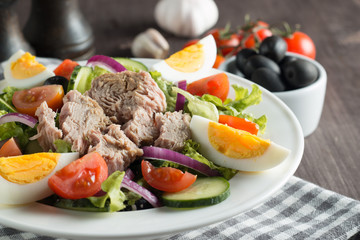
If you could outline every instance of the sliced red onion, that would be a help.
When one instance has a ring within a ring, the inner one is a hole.
[[[38,120],[29,115],[20,113],[7,113],[9,114],[2,115],[0,118],[0,124],[3,124],[9,122],[20,122],[32,128],[36,125],[37,121]]]
[[[125,176],[123,177],[126,177],[131,180],[135,177],[135,175],[129,167],[125,172]]]
[[[121,187],[123,187],[127,189],[140,195],[154,207],[161,207],[161,204],[159,200],[155,195],[145,188],[139,185],[135,182],[131,180],[127,177],[124,177],[122,183],[121,182]]]
[[[107,56],[101,55],[95,55],[88,60],[86,65],[91,67],[98,66],[107,70],[113,73],[121,72],[126,70],[126,68],[118,62],[112,58]]]
[[[175,111],[178,111],[183,110],[186,98],[181,94],[178,93],[177,96],[176,102]],[[186,80],[182,80],[177,82],[177,87],[183,90],[186,90],[187,83]]]
[[[211,169],[209,166],[196,160],[189,157],[180,153],[168,149],[157,147],[143,147],[143,153],[144,151],[143,157],[147,159],[154,159],[171,161],[182,165],[188,167],[201,173],[207,176],[220,176],[220,173],[216,170]]]

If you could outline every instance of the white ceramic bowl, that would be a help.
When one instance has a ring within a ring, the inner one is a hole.
[[[282,100],[294,113],[298,119],[301,125],[303,132],[304,136],[306,137],[313,133],[316,129],[319,123],[322,112],[325,96],[327,79],[327,75],[325,70],[321,64],[314,60],[304,56],[298,54],[292,53],[287,53],[287,55],[292,56],[306,60],[311,62],[317,67],[319,74],[318,78],[315,82],[308,86],[298,89],[280,92],[274,92],[272,93]],[[218,69],[234,73],[243,77],[242,73],[236,69],[235,62],[235,57],[231,57],[222,64]]]

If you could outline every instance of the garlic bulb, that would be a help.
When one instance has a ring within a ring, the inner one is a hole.
[[[147,58],[153,58],[160,59],[164,58],[168,55],[169,51],[169,45],[165,38],[156,30],[152,28],[150,28],[143,32],[141,33],[136,36],[133,42],[131,47],[132,53],[134,57]]]
[[[155,8],[155,19],[158,25],[165,30],[179,36],[188,37],[196,37],[202,34],[207,30],[214,26],[218,19],[218,8],[213,0],[160,0],[157,4]]]

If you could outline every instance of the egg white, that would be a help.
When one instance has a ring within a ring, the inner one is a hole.
[[[278,165],[286,159],[290,153],[290,150],[273,142],[270,143],[270,145],[263,155],[256,157],[252,158],[240,159],[232,158],[225,155],[213,148],[209,140],[208,131],[208,125],[211,120],[198,116],[194,115],[190,123],[190,127],[193,139],[200,144],[200,152],[203,156],[217,164],[221,166],[244,171],[261,171],[265,170],[270,169]]]
[[[76,152],[72,153],[63,153],[60,157],[56,166],[50,174],[44,178],[36,182],[27,184],[19,184],[8,181],[0,176],[0,191],[1,195],[0,200],[0,204],[7,204],[11,205],[20,204],[24,204],[37,201],[49,196],[53,194],[53,191],[49,188],[48,183],[48,179],[57,171],[61,169],[70,163],[79,158],[79,154]]]
[[[212,69],[216,59],[216,44],[214,39],[211,34],[198,41],[203,45],[204,55],[204,63],[202,67],[198,70],[194,72],[188,73],[175,70],[171,67],[163,60],[153,65],[150,69],[160,72],[163,78],[169,81],[175,82],[177,81],[184,80],[191,81],[200,79],[206,76],[208,72]]]
[[[21,58],[23,54],[25,54],[24,50],[19,50],[11,56],[7,61],[2,64],[2,66],[4,70],[4,78],[7,83],[8,87],[9,86],[20,88],[29,88],[41,85],[46,79],[55,75],[52,71],[46,68],[45,70],[38,74],[28,78],[24,79],[17,79],[13,77],[11,70],[11,63],[17,61],[17,59]]]

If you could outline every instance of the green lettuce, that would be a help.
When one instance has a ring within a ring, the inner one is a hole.
[[[182,152],[183,154],[192,158],[198,161],[207,165],[212,169],[219,171],[222,176],[226,179],[228,180],[232,178],[238,171],[237,170],[219,166],[210,161],[203,156],[198,152],[200,148],[200,144],[192,140],[186,140],[184,148]]]
[[[106,205],[108,201],[109,203],[109,210],[110,212],[114,212],[119,211],[125,208],[127,206],[123,203],[127,200],[125,193],[120,190],[122,181],[124,177],[125,173],[124,171],[120,172],[121,171],[116,171],[110,175],[102,184],[101,187],[104,192],[106,192],[106,194],[102,196],[98,197],[90,197],[88,198],[94,206],[98,207],[99,208],[104,208]]]
[[[12,137],[16,137],[18,143],[22,149],[26,146],[29,141],[29,137],[33,136],[36,132],[36,128],[31,128],[27,126],[20,124],[15,123],[17,122],[9,122],[0,125],[0,141],[3,140],[8,139]],[[3,111],[5,110],[0,110],[0,116],[7,114],[9,112]]]
[[[1,110],[5,110],[7,112],[17,112],[12,102],[12,99],[14,92],[19,90],[18,88],[7,86],[9,87],[4,88],[2,94],[0,94],[0,108]]]
[[[174,84],[173,83],[166,80],[161,77],[161,73],[156,71],[152,71],[150,72],[149,72],[152,77],[164,94],[166,98],[167,107],[166,111],[170,111],[171,112],[175,111],[176,101],[177,95],[172,89],[173,86],[174,88]]]
[[[267,118],[264,114],[258,118],[255,118],[252,114],[243,112],[246,108],[250,106],[259,104],[262,100],[262,93],[260,89],[257,85],[253,84],[252,87],[252,91],[249,93],[248,89],[237,85],[231,85],[234,89],[235,93],[235,100],[230,99],[226,99],[223,103],[220,99],[213,95],[205,94],[201,97],[202,100],[210,102],[214,104],[217,108],[220,114],[225,115],[229,115],[244,118],[257,124],[259,127],[260,132],[264,132],[266,128]]]
[[[65,153],[72,152],[71,149],[72,145],[69,143],[61,139],[56,139],[54,142],[54,143],[56,150],[57,153]]]
[[[193,116],[194,115],[198,115],[209,119],[217,122],[219,118],[219,115],[217,107],[212,102],[208,101],[204,101],[186,91],[176,87],[171,88],[176,92],[181,94],[186,98],[188,102],[187,104],[187,108]]]

